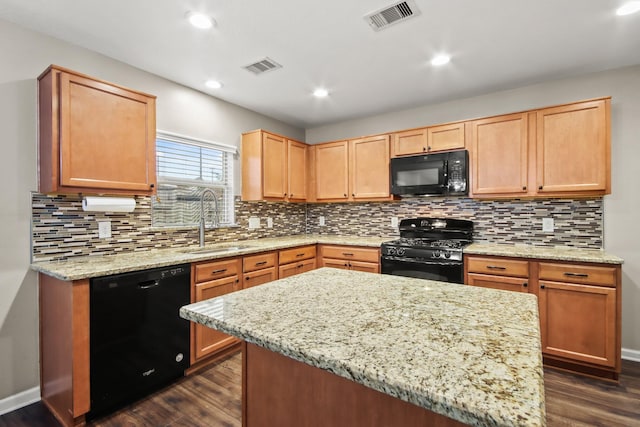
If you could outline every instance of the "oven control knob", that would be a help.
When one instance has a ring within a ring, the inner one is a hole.
[[[405,254],[405,249],[403,248],[398,248],[397,251],[397,255],[401,256]]]
[[[388,255],[394,255],[396,251],[396,249],[394,248],[388,248]]]
[[[441,252],[439,251],[435,251],[432,256],[434,258],[439,258],[441,256]]]
[[[447,252],[447,253],[444,254],[445,258],[450,258],[451,254]]]

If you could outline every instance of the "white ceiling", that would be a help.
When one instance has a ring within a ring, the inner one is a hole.
[[[364,20],[363,15],[394,3],[386,0],[324,0],[320,1],[266,0],[0,0],[0,18],[87,48],[225,100],[303,128],[520,86],[540,81],[640,63],[640,13],[619,18],[614,12],[625,0],[414,0],[421,15],[378,32],[373,31]],[[215,28],[205,31],[192,28],[184,17],[190,11],[206,12],[218,22]],[[281,64],[284,68],[257,76],[241,68],[267,56]],[[432,67],[429,62],[433,54],[448,52],[452,58],[451,63],[439,68]],[[330,97],[315,99],[311,93],[319,85],[328,88]],[[223,89],[211,90],[203,86],[207,79],[216,79],[224,84]]]

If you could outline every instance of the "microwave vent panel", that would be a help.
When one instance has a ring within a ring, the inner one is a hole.
[[[368,14],[364,18],[373,30],[378,31],[398,23],[403,22],[408,19],[419,15],[420,11],[412,0],[398,2],[392,5]]]

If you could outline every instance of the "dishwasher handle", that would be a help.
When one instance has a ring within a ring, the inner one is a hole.
[[[147,281],[143,281],[138,283],[138,288],[144,290],[150,289],[159,286],[160,282],[159,280],[149,280]]]

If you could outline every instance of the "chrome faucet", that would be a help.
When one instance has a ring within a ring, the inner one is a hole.
[[[205,240],[205,231],[206,227],[205,223],[204,204],[205,195],[209,194],[212,196],[214,203],[214,209],[213,226],[214,228],[219,226],[219,217],[218,200],[215,194],[211,189],[207,188],[202,192],[200,200],[200,214],[199,237],[199,246],[204,248]]]

